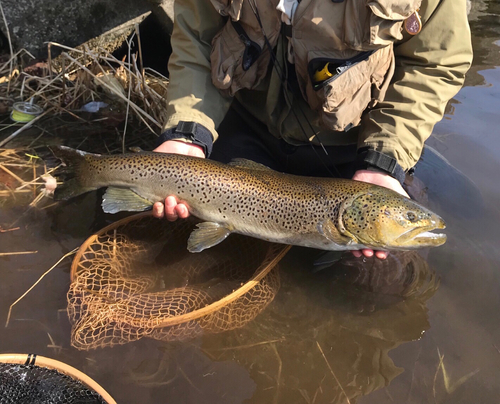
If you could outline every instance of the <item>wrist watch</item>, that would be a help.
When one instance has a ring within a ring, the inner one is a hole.
[[[211,132],[201,124],[194,122],[179,121],[177,127],[171,128],[161,134],[158,140],[158,145],[168,140],[185,139],[189,141],[189,143],[202,147],[206,157],[208,158],[212,152],[213,144],[213,138]]]
[[[390,156],[369,148],[363,148],[358,151],[356,162],[356,169],[365,169],[374,168],[384,173],[388,174],[399,181],[403,185],[406,175],[404,170],[397,162],[397,160]]]

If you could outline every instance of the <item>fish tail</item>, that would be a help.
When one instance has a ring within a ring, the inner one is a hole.
[[[54,194],[54,200],[66,200],[96,189],[99,187],[86,183],[84,179],[84,174],[88,172],[88,157],[99,155],[97,155],[70,148],[65,146],[56,146],[51,149],[53,154],[63,162],[64,168],[57,170],[56,176],[63,180],[62,184],[58,184]]]

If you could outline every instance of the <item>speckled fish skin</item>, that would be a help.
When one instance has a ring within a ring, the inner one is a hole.
[[[445,242],[447,236],[428,232],[437,228],[445,228],[443,220],[437,215],[413,201],[385,188],[353,180],[305,177],[283,174],[247,160],[239,159],[228,165],[206,159],[174,154],[147,152],[108,156],[94,155],[60,146],[54,153],[74,169],[75,177],[67,186],[56,190],[56,199],[67,199],[87,191],[104,187],[127,188],[151,202],[164,201],[167,196],[174,195],[188,205],[190,213],[208,223],[206,227],[201,226],[200,235],[205,230],[216,234],[215,241],[198,243],[192,234],[193,242],[198,246],[190,246],[190,251],[198,252],[220,242],[232,232],[281,243],[311,247],[327,250],[352,250],[367,248],[403,250],[440,245]]]

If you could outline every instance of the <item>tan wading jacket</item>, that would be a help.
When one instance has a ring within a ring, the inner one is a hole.
[[[345,0],[339,3],[328,0],[301,0],[293,16],[291,30],[281,31],[281,12],[276,10],[277,0],[175,0],[175,22],[172,37],[173,53],[169,62],[170,82],[169,86],[166,129],[176,126],[179,121],[195,121],[207,127],[217,140],[216,129],[226,114],[234,95],[248,113],[265,124],[272,134],[294,144],[320,143],[327,145],[358,143],[358,147],[369,146],[396,159],[405,170],[413,167],[420,157],[424,142],[430,135],[435,124],[442,118],[446,104],[460,89],[472,59],[472,47],[466,11],[466,0]],[[423,29],[412,37],[403,30],[403,23],[418,7]],[[298,87],[285,91],[282,77],[290,77],[289,66],[294,66]],[[333,76],[320,82],[315,74],[326,67]],[[278,69],[274,68],[263,31],[275,52]],[[254,3],[257,10],[263,30],[251,8]],[[286,63],[287,58],[293,58],[293,65]],[[359,124],[359,130],[348,130]]]

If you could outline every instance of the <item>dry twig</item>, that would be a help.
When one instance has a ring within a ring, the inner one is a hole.
[[[318,348],[320,351],[332,375],[333,376],[344,395],[345,396],[348,403],[351,404],[350,400],[348,396],[345,391],[340,382],[333,371],[325,355],[318,341],[316,341]]]
[[[79,247],[77,247],[71,251],[66,254],[61,258],[50,268],[43,274],[41,276],[29,289],[12,304],[9,308],[8,314],[5,326],[7,328],[9,324],[12,310],[14,306],[26,296],[35,286],[61,262],[66,258],[74,254],[78,251]]]
[[[0,253],[0,257],[6,256],[21,255],[34,254],[39,252],[37,251],[21,251],[19,252],[10,252]]]

